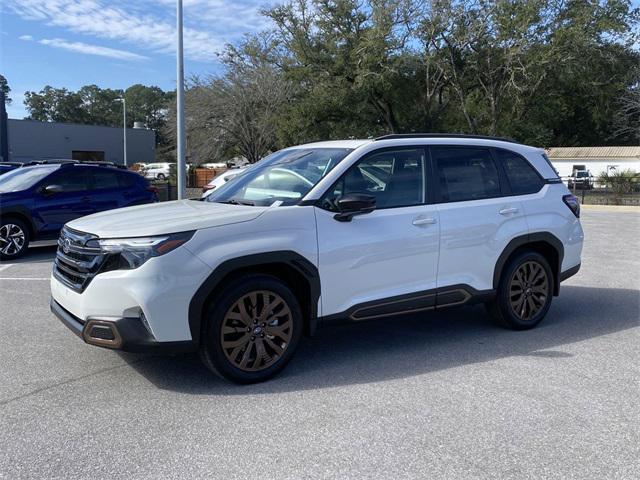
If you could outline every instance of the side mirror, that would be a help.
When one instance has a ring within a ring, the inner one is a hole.
[[[62,186],[53,184],[54,185],[49,185],[43,188],[42,191],[43,194],[48,196],[56,194],[61,193],[63,190]]]
[[[376,209],[376,200],[374,196],[368,194],[355,193],[342,196],[336,202],[338,208],[340,212],[334,216],[335,221],[348,222],[355,216],[370,213]]]

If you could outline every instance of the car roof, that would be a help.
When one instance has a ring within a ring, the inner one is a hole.
[[[500,148],[523,152],[542,151],[542,149],[515,142],[511,140],[497,137],[489,137],[468,135],[446,134],[425,134],[423,135],[397,135],[381,137],[374,139],[359,139],[337,140],[315,142],[291,147],[289,148],[341,148],[356,149],[360,147],[374,143],[378,144],[382,147],[391,146],[416,145],[416,144],[429,145],[438,145],[485,146]]]
[[[350,139],[348,140],[335,140],[314,142],[296,146],[290,148],[339,148],[354,149],[373,141],[373,139]]]

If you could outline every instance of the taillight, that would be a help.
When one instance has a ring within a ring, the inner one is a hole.
[[[216,188],[216,186],[214,185],[210,185],[208,184],[202,187],[202,192],[204,193],[208,191]]]
[[[567,205],[574,215],[578,218],[580,217],[580,205],[579,201],[577,197],[571,194],[567,195],[563,195],[563,202]]]
[[[147,186],[146,189],[147,191],[152,192],[156,194],[158,193],[158,191],[157,187],[153,186]]]

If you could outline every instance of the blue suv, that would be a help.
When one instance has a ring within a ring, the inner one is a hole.
[[[24,253],[31,241],[55,239],[65,223],[86,215],[112,209],[150,203],[158,201],[157,191],[139,174],[111,166],[73,162],[68,163],[46,164],[18,168],[0,176],[0,259],[5,260],[17,258]]]

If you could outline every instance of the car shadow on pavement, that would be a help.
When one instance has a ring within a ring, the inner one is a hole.
[[[27,250],[23,256],[14,260],[7,261],[1,263],[18,264],[45,263],[52,262],[56,255],[57,245],[47,245],[45,246],[32,247]]]
[[[165,357],[147,357],[142,362],[140,356],[120,353],[136,370],[159,388],[188,394],[223,395],[267,394],[325,388],[362,383],[377,382],[420,375],[464,365],[485,362],[513,356],[546,357],[560,362],[573,355],[562,350],[564,345],[633,328],[639,325],[640,294],[637,290],[563,286],[561,296],[555,298],[548,316],[536,329],[518,332],[495,327],[481,305],[347,325],[320,329],[315,337],[304,339],[291,363],[279,376],[262,384],[237,386],[217,378],[202,366],[196,355]]]

